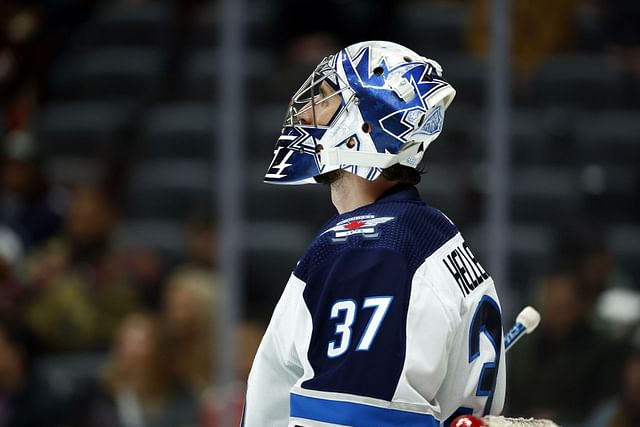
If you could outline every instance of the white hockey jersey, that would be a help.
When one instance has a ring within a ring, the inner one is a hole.
[[[459,414],[499,414],[502,409],[505,391],[505,368],[501,310],[493,281],[478,262],[456,228],[446,216],[422,202],[414,186],[401,186],[394,189],[375,203],[335,217],[323,228],[293,272],[279,301],[258,351],[249,378],[243,425],[247,427],[324,426],[381,427],[399,426],[414,427],[447,425]]]

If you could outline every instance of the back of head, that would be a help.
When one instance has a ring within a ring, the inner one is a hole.
[[[455,96],[454,88],[443,79],[441,66],[435,61],[422,56],[404,46],[384,41],[368,41],[352,45],[323,60],[293,97],[288,108],[283,127],[275,148],[274,157],[265,176],[265,182],[283,184],[317,183],[316,177],[337,170],[345,170],[371,181],[381,176],[385,170],[395,165],[417,168],[429,144],[438,137],[442,129],[445,111]]]

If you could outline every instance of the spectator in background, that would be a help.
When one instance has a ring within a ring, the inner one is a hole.
[[[0,3],[0,100],[7,101],[8,113],[6,119],[9,130],[29,130],[37,106],[42,87],[46,79],[47,66],[51,53],[41,38],[42,32],[42,17],[35,4],[28,5],[21,2],[8,0]]]
[[[33,366],[34,358],[38,353],[36,341],[24,327],[15,321],[2,318],[0,322],[0,427],[58,427],[62,417],[61,404],[51,392],[49,384],[37,375]]]
[[[240,324],[236,335],[238,340],[238,377],[245,385],[249,375],[255,354],[266,329],[268,318],[251,317],[246,319]]]
[[[30,254],[26,262],[25,279],[32,293],[31,300],[26,309],[26,319],[49,351],[102,350],[107,348],[122,318],[139,305],[138,290],[128,281],[121,260],[112,248],[112,234],[117,215],[114,202],[106,191],[96,185],[82,184],[73,191],[69,206],[64,218],[64,231]]]
[[[567,232],[560,238],[557,250],[558,255],[564,258],[567,265],[574,270],[586,287],[585,291],[591,301],[595,301],[600,294],[607,289],[615,287],[627,287],[631,285],[630,280],[619,269],[616,257],[606,238],[605,231],[592,225]]]
[[[215,272],[218,264],[217,243],[217,232],[213,221],[210,215],[198,212],[188,217],[184,225],[184,234],[185,250],[180,252],[180,257],[170,256],[147,244],[143,241],[119,244],[118,248],[124,262],[128,277],[141,291],[145,306],[154,310],[160,310],[163,303],[163,289],[166,285],[166,278],[172,271],[187,270],[200,272],[203,276],[210,275]]]
[[[2,145],[0,176],[0,223],[13,228],[21,238],[22,244],[27,250],[43,242],[59,232],[61,224],[61,214],[59,208],[55,206],[53,194],[49,189],[43,174],[40,155],[32,135],[23,131],[16,131],[5,135]]]
[[[46,97],[46,85],[50,63],[55,59],[61,48],[65,46],[70,35],[87,17],[92,9],[101,2],[83,1],[33,1],[5,0],[0,3],[0,101],[9,100],[9,128],[13,130],[25,130],[30,128],[32,116],[42,99]]]
[[[213,345],[215,341],[213,317],[218,299],[218,291],[217,280],[211,272],[200,269],[184,268],[176,271],[168,278],[163,300],[163,321],[168,340],[168,348],[171,353],[171,365],[180,381],[196,395],[200,397],[213,381],[213,368],[215,364],[215,355],[213,351]]]
[[[163,283],[167,273],[167,262],[157,250],[142,242],[131,245],[120,245],[117,249],[122,260],[126,271],[127,279],[137,287],[140,291],[142,302],[144,306],[155,311],[159,310],[161,302],[161,291]]]
[[[70,407],[68,424],[72,427],[188,427],[197,425],[197,408],[195,399],[188,393],[178,387],[166,356],[167,348],[161,332],[159,321],[152,315],[136,312],[126,317],[118,331],[112,347],[110,357],[98,383],[93,390],[82,392],[80,398]]]
[[[565,51],[573,45],[573,37],[575,29],[576,0],[561,0],[545,3],[544,7],[534,0],[520,0],[512,3],[511,14],[511,35],[510,39],[516,85],[524,89],[539,67],[549,55]],[[471,14],[465,36],[468,49],[477,56],[487,57],[490,43],[491,15],[491,2],[487,0],[474,1],[471,10]]]
[[[192,268],[202,269],[209,272],[216,268],[218,264],[218,243],[218,234],[213,219],[207,215],[195,214],[187,221],[186,228],[187,260],[186,265]]]
[[[582,422],[585,415],[585,408],[593,408],[612,392],[615,386],[611,378],[617,378],[620,362],[619,343],[613,342],[594,330],[588,321],[589,305],[589,296],[576,275],[569,271],[561,270],[552,272],[544,278],[541,289],[542,322],[538,331],[514,347],[509,356],[507,381],[509,391],[507,398],[508,414],[552,419],[562,425],[568,426]]]
[[[246,393],[246,385],[255,354],[266,329],[266,319],[253,317],[244,319],[237,327],[235,336],[236,340],[235,358],[237,372],[235,376],[238,380],[225,390],[218,390],[211,387],[206,393],[202,402],[201,418],[200,427],[223,427],[222,421],[224,413],[232,414],[231,425],[240,425]]]
[[[0,316],[15,314],[14,311],[18,305],[24,292],[24,288],[16,273],[16,267],[22,256],[23,249],[19,237],[10,229],[0,225]]]
[[[620,267],[616,256],[609,244],[604,231],[595,226],[591,225],[586,227],[578,227],[560,236],[554,257],[561,266],[573,272],[582,287],[582,293],[586,301],[589,320],[595,328],[610,333],[610,320],[603,314],[601,309],[602,303],[611,293],[620,290],[631,290],[633,286],[633,281]]]
[[[636,346],[630,353],[626,360],[625,366],[621,378],[621,386],[618,394],[595,410],[584,427],[632,427],[640,425],[640,346]]]

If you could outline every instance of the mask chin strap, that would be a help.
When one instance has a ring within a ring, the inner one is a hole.
[[[422,149],[424,142],[414,142],[406,143],[401,152],[397,154],[385,153],[378,153],[354,151],[347,151],[343,149],[331,148],[320,151],[319,156],[321,164],[328,167],[339,165],[350,165],[370,167],[381,168],[383,169],[404,161],[418,154]]]

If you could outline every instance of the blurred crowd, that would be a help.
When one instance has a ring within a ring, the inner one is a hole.
[[[212,213],[195,212],[182,220],[186,251],[179,260],[168,260],[145,244],[124,244],[117,233],[122,216],[121,169],[112,167],[103,179],[59,187],[48,181],[41,142],[33,131],[39,108],[46,102],[49,66],[65,49],[72,34],[105,1],[7,1],[0,2],[0,106],[2,135],[0,161],[0,427],[143,427],[218,426],[222,412],[230,409],[236,418],[242,410],[242,388],[271,307],[252,306],[237,328],[236,341],[238,386],[230,390],[216,390],[216,307],[222,297],[217,269],[216,223]],[[547,270],[539,272],[527,300],[542,311],[541,329],[518,344],[508,356],[509,382],[506,415],[549,417],[567,426],[640,426],[640,286],[622,270],[602,231],[592,228],[572,230],[559,238]],[[640,35],[638,2],[629,0],[611,2],[566,0],[545,2],[514,1],[512,41],[515,81],[520,94],[527,97],[530,77],[547,56],[575,47],[575,12],[597,16],[603,37],[596,41],[629,81],[626,104],[640,105]],[[293,88],[319,59],[347,44],[364,39],[393,39],[392,31],[379,23],[395,19],[401,2],[327,1],[309,23],[308,10],[295,1],[278,1],[278,31],[273,37],[285,86]],[[469,53],[487,55],[489,1],[476,1],[464,36]],[[200,1],[180,2],[178,20],[195,11]],[[335,19],[316,18],[327,10],[340,10]]]
[[[241,320],[236,334],[238,386],[231,390],[216,390],[216,311],[220,298],[220,279],[217,275],[215,225],[210,214],[197,212],[184,220],[185,255],[179,260],[168,260],[145,245],[122,244],[117,234],[123,203],[117,172],[96,181],[75,182],[64,186],[53,185],[47,178],[43,148],[34,131],[40,108],[47,101],[50,66],[66,48],[70,37],[95,9],[108,2],[92,1],[9,1],[0,3],[0,108],[3,131],[0,158],[0,427],[76,426],[81,427],[157,427],[218,426],[222,412],[230,408],[236,420],[242,409],[243,385],[263,331],[265,319],[258,316]],[[195,2],[181,2],[186,10]]]
[[[118,207],[108,189],[95,183],[81,183],[65,190],[47,188],[35,157],[14,156],[10,149],[20,150],[31,141],[9,137],[5,140],[2,164],[0,250],[0,426],[174,426],[216,425],[218,393],[210,388],[215,382],[215,316],[220,297],[220,280],[216,274],[214,226],[208,218],[189,220],[184,226],[190,250],[178,265],[169,265],[156,253],[142,246],[128,247],[118,245],[114,232],[118,219]],[[244,379],[262,333],[264,319],[242,321],[236,334],[238,354],[237,379]],[[77,360],[83,360],[96,369],[78,374]],[[75,378],[68,385],[61,385],[59,376],[51,375],[56,371]]]
[[[556,420],[566,426],[608,426],[612,427],[636,425],[639,420],[640,384],[633,370],[640,353],[640,296],[633,282],[618,269],[614,255],[595,230],[580,230],[578,234],[566,236],[560,243],[555,258],[548,271],[540,277],[529,300],[535,306],[541,309],[542,321],[538,330],[513,348],[508,358],[508,412],[512,415],[524,414],[529,416]]]

